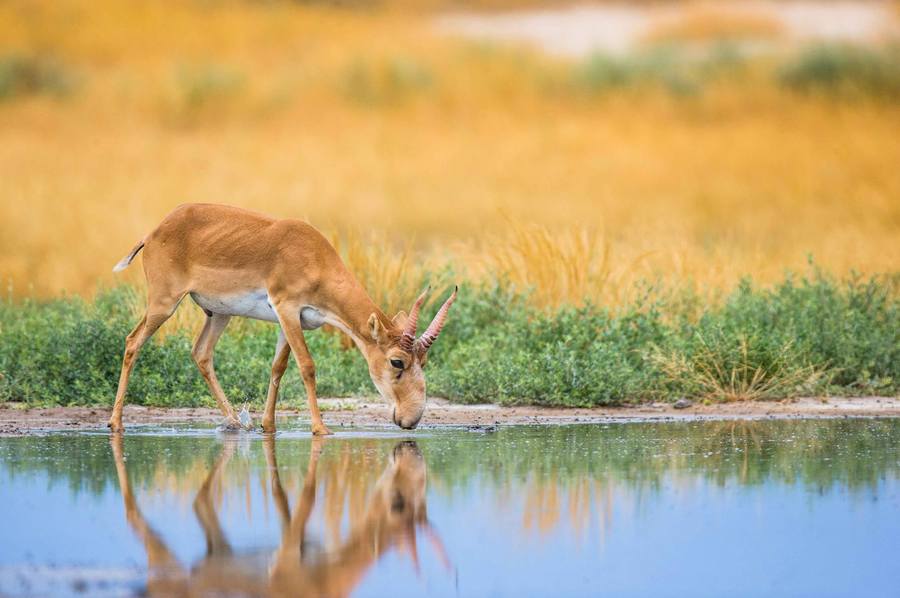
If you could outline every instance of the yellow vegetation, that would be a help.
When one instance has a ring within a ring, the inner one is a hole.
[[[424,271],[448,264],[468,279],[506,275],[514,284],[536,287],[535,300],[546,306],[585,298],[612,305],[626,298],[640,278],[705,290],[725,289],[746,274],[764,282],[780,278],[786,269],[803,269],[810,253],[818,264],[836,272],[897,270],[900,221],[900,105],[878,100],[843,101],[791,94],[768,81],[729,79],[712,83],[698,95],[681,98],[653,88],[624,89],[597,96],[569,88],[571,66],[531,52],[437,37],[423,17],[302,7],[289,3],[122,2],[111,0],[59,0],[37,3],[16,0],[0,4],[0,57],[14,53],[53,59],[74,73],[75,89],[67,96],[27,95],[0,101],[0,276],[11,281],[15,294],[88,293],[115,280],[110,267],[173,207],[187,201],[221,202],[310,221],[332,236],[379,301],[392,310],[406,305],[424,283]],[[140,267],[132,267],[119,280],[141,281]]]

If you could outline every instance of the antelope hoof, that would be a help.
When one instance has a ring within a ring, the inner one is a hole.
[[[109,428],[111,433],[120,433],[124,432],[124,428],[120,420],[119,421],[111,419],[107,424]]]
[[[312,425],[312,434],[315,436],[324,436],[333,434],[324,423],[319,422]]]
[[[221,427],[222,430],[228,432],[235,432],[240,431],[244,428],[241,423],[237,418],[233,417],[228,417],[223,423]]]
[[[274,421],[266,421],[264,420],[261,425],[262,431],[265,433],[275,433],[276,429]]]

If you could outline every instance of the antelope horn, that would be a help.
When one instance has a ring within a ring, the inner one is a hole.
[[[457,285],[450,296],[438,311],[433,320],[423,334],[417,339],[416,344],[417,349],[421,352],[426,352],[438,337],[445,323],[448,312],[457,295],[458,289]]]
[[[408,317],[406,325],[400,339],[400,347],[407,352],[412,352],[414,348],[417,329],[417,322],[420,308],[424,301],[426,296],[430,289],[430,285],[422,292],[415,302]]]

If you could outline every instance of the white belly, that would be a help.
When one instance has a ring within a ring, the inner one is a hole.
[[[193,300],[202,308],[208,312],[219,314],[245,317],[273,322],[278,322],[277,317],[269,301],[268,293],[261,289],[247,293],[236,295],[215,297],[202,295],[198,293],[191,293]]]
[[[193,300],[206,311],[211,313],[244,317],[278,323],[277,315],[271,305],[267,292],[261,289],[252,292],[236,295],[215,297],[202,295],[198,293],[190,293]],[[320,327],[326,323],[326,318],[324,314],[312,306],[306,306],[301,309],[300,315],[302,328],[310,330]]]

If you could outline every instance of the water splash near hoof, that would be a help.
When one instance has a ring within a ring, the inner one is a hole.
[[[238,419],[242,427],[246,430],[252,429],[252,419],[248,409],[248,404],[245,402],[238,416]]]
[[[241,410],[236,419],[225,417],[217,427],[217,431],[222,432],[234,432],[249,431],[253,429],[252,418],[248,409],[248,404],[245,402]]]

